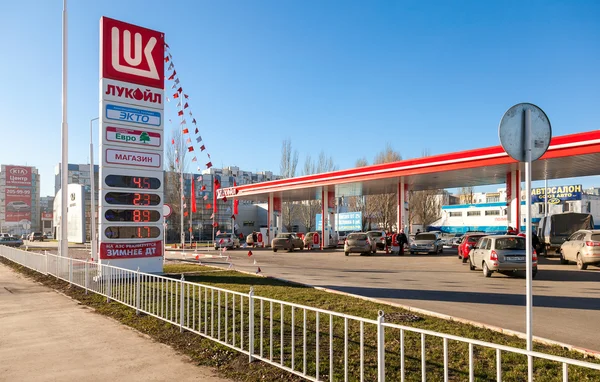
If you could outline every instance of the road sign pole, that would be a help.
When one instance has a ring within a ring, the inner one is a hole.
[[[526,322],[527,350],[532,352],[532,261],[532,240],[531,217],[531,173],[532,159],[531,152],[532,148],[531,135],[531,109],[525,109],[524,112],[525,158],[526,204],[526,217],[525,221],[526,227],[525,234],[526,232]],[[528,378],[530,382],[532,381],[533,373],[533,361],[531,355],[528,355]]]

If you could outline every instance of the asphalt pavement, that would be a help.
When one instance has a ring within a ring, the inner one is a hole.
[[[345,255],[341,250],[289,252],[279,251],[275,253],[268,249],[252,249],[253,255],[249,257],[247,248],[220,253],[214,250],[193,252],[167,251],[167,259],[185,259],[195,261],[196,253],[202,263],[227,268],[231,262],[236,269],[255,273],[260,266],[262,274],[311,285],[368,297],[431,311],[519,332],[525,333],[525,279],[494,273],[491,278],[485,278],[480,271],[472,271],[457,258],[456,250],[447,250],[441,255],[392,256],[381,253],[371,256]],[[533,283],[533,335],[595,351],[600,351],[600,268],[592,266],[585,271],[578,271],[575,265],[560,265],[558,259],[540,258],[539,271]]]

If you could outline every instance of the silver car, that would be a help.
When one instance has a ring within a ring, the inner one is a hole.
[[[489,277],[495,272],[507,274],[513,274],[526,270],[526,241],[524,237],[512,235],[502,235],[498,236],[483,236],[469,253],[470,270],[482,269],[484,277]],[[537,256],[532,247],[532,277],[535,277],[537,270]]]
[[[234,235],[230,233],[221,233],[215,237],[214,246],[215,249],[224,248],[229,249],[240,248],[240,243],[239,239]]]
[[[366,233],[359,232],[357,233],[352,233],[348,235],[344,243],[344,252],[347,257],[350,253],[354,253],[367,254],[376,253],[376,241]]]
[[[416,234],[410,245],[410,254],[413,255],[416,253],[423,253],[427,254],[432,253],[434,254],[443,253],[443,247],[441,238],[438,233],[426,232]]]
[[[568,264],[569,261],[575,261],[579,270],[586,270],[588,265],[596,265],[600,266],[600,230],[579,230],[572,234],[560,247],[560,260],[561,264]]]

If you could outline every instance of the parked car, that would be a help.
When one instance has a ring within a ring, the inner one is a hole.
[[[538,236],[540,241],[541,251],[544,256],[551,252],[559,253],[562,245],[572,234],[579,230],[594,230],[594,222],[591,214],[583,213],[567,212],[551,215],[546,217],[542,217],[538,225]]]
[[[12,247],[19,247],[23,245],[23,241],[19,238],[15,237],[0,237],[0,245],[4,245]]]
[[[319,236],[319,243],[322,239],[322,236],[321,231],[312,231],[314,232],[309,232],[304,235],[304,247],[308,247],[313,245],[313,237],[316,232]],[[337,247],[338,243],[338,236],[336,232],[332,232],[334,233],[330,233],[329,240],[329,247]]]
[[[273,252],[277,252],[278,249],[282,249],[292,251],[297,248],[303,251],[304,247],[304,242],[293,233],[280,233],[272,240],[271,245]]]
[[[350,234],[354,232],[352,231],[339,231],[337,232],[338,236],[338,246],[341,245],[345,245],[345,241],[347,237]]]
[[[367,255],[372,253],[376,253],[376,242],[367,233],[361,232],[355,232],[348,235],[344,243],[344,252],[347,257],[351,253],[358,253]]]
[[[240,248],[240,243],[239,238],[231,233],[221,233],[215,237],[214,246],[215,249],[224,248],[229,249]]]
[[[513,274],[526,270],[526,241],[523,237],[512,235],[502,235],[498,236],[487,236],[481,237],[469,254],[470,270],[482,269],[484,277],[490,277],[494,271],[505,274]],[[532,278],[537,274],[537,254],[532,247]]]
[[[42,232],[32,232],[29,236],[29,241],[44,241],[44,236]]]
[[[468,259],[470,251],[476,244],[481,237],[487,236],[487,234],[480,232],[476,233],[466,233],[462,238],[458,247],[458,258],[463,260],[463,263],[466,263]]]
[[[568,264],[569,261],[575,261],[579,270],[586,270],[588,265],[595,265],[600,266],[600,230],[579,230],[572,234],[560,247],[560,260],[561,264]]]
[[[373,230],[371,231],[367,231],[366,233],[375,240],[377,249],[383,250],[386,248],[387,242],[387,236],[385,231],[381,230]],[[390,241],[391,241],[391,237],[390,236]]]
[[[410,254],[413,255],[416,253],[424,253],[428,254],[431,253],[435,254],[439,253],[443,253],[443,247],[441,238],[438,233],[427,232],[423,232],[415,235],[415,237],[410,246]]]
[[[6,209],[7,211],[16,212],[26,212],[31,210],[31,206],[26,203],[22,201],[12,201],[6,204]]]

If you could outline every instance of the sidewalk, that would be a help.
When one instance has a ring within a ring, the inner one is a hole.
[[[195,366],[168,346],[154,342],[135,331],[79,305],[74,301],[30,280],[14,272],[5,265],[0,264],[0,381],[163,381],[167,380],[188,381],[225,382],[229,380],[215,377],[211,368]]]

